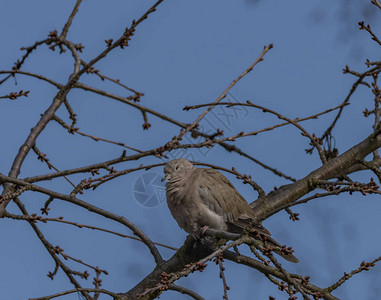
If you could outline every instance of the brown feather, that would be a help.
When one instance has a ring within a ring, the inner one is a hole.
[[[194,168],[190,162],[183,158],[168,162],[163,171],[168,179],[166,186],[168,207],[181,228],[188,232],[198,236],[200,229],[204,226],[208,226],[214,229],[228,231],[241,234],[243,230],[251,228],[249,233],[253,238],[265,241],[264,244],[273,247],[275,252],[291,262],[298,262],[297,258],[283,249],[281,245],[272,238],[270,232],[260,224],[253,224],[255,219],[255,214],[243,196],[237,191],[229,180],[221,173],[214,169],[198,168]]]

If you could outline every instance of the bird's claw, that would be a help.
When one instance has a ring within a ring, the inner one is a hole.
[[[204,237],[205,235],[206,230],[210,227],[206,225],[204,226],[203,226],[200,228],[199,233],[200,237]]]

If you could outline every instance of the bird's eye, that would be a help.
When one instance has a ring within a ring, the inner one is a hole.
[[[179,168],[178,164],[177,166],[176,164],[175,170],[178,170]]]

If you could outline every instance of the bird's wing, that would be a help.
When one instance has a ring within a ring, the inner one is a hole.
[[[237,233],[241,233],[243,229],[247,229],[250,225],[250,235],[255,238],[264,241],[275,248],[274,251],[289,261],[294,262],[298,262],[298,260],[293,254],[286,254],[281,251],[282,249],[280,244],[270,236],[270,232],[260,224],[252,224],[255,217],[254,213],[249,205],[243,197],[234,187],[228,179],[222,174],[216,170],[212,169],[203,169],[199,168],[194,170],[196,178],[197,191],[201,201],[204,204],[211,210],[219,215],[223,216],[225,222],[228,226],[228,231]]]
[[[225,222],[232,224],[232,229],[237,228],[233,231],[241,232],[243,228],[245,228],[253,222],[254,214],[251,208],[241,194],[237,191],[229,180],[225,176],[215,169],[205,169],[199,168],[194,170],[197,172],[197,185],[198,193],[202,202],[211,210],[219,215],[223,216]],[[269,231],[259,224],[255,224],[253,229],[265,234],[270,235]]]

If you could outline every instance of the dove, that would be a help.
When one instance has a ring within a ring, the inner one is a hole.
[[[265,241],[265,244],[270,246],[274,252],[291,262],[297,263],[299,260],[293,255],[272,238],[270,232],[260,224],[254,224],[255,214],[243,196],[237,191],[229,180],[221,173],[215,169],[207,168],[195,168],[192,163],[184,158],[180,158],[167,162],[164,168],[164,176],[162,181],[167,180],[166,187],[166,194],[168,207],[172,215],[182,229],[191,234],[198,239],[208,227],[212,229],[226,231],[234,233],[240,233],[251,225],[249,235],[258,240]]]

